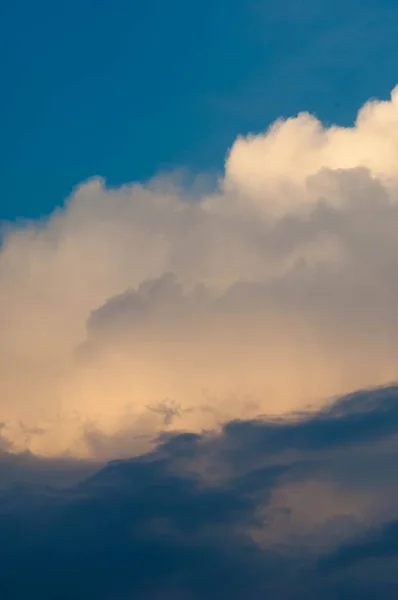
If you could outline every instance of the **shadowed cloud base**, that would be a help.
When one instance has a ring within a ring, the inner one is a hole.
[[[92,597],[101,600],[148,599],[277,598],[291,600],[373,599],[376,594],[388,600],[396,597],[398,548],[398,482],[395,471],[398,458],[398,388],[392,387],[354,393],[315,413],[286,420],[231,421],[219,433],[166,435],[152,451],[128,460],[114,461],[102,467],[71,460],[62,466],[51,459],[33,459],[27,454],[17,457],[2,453],[0,468],[14,474],[0,492],[0,587],[3,600],[81,600]]]

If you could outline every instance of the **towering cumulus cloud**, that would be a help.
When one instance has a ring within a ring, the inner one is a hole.
[[[275,123],[265,134],[237,139],[227,157],[224,174],[217,189],[198,199],[174,183],[172,177],[110,189],[99,178],[80,185],[62,208],[43,221],[4,228],[0,258],[0,360],[1,444],[8,448],[52,455],[66,453],[114,457],[146,449],[157,432],[165,430],[199,430],[217,427],[227,420],[267,414],[279,415],[320,405],[334,395],[397,380],[398,308],[398,88],[387,102],[370,102],[361,109],[353,128],[325,127],[309,113]]]

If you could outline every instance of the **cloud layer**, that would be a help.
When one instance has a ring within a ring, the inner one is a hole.
[[[14,484],[0,490],[0,589],[2,599],[81,600],[91,597],[101,600],[136,598],[144,600],[244,598],[255,600],[266,597],[284,600],[370,600],[378,596],[391,600],[396,599],[398,544],[398,484],[396,473],[398,454],[398,388],[394,387],[360,392],[340,399],[328,408],[299,419],[236,421],[226,424],[220,433],[163,435],[151,452],[128,460],[114,461],[87,478],[80,460],[75,462],[74,478],[80,470],[81,482],[61,491],[62,463],[26,456],[14,461]],[[71,480],[74,462],[64,463],[64,483]],[[22,466],[31,474],[27,483]],[[44,486],[45,474],[53,486]],[[0,469],[6,459],[0,455]],[[57,475],[49,473],[50,464]]]
[[[66,453],[107,458],[143,451],[160,430],[198,431],[216,427],[232,418],[248,418],[263,414],[279,415],[320,405],[332,396],[368,386],[384,384],[397,379],[398,233],[398,93],[396,89],[388,102],[371,102],[362,108],[352,129],[325,128],[309,114],[275,123],[265,134],[238,139],[230,150],[219,187],[197,199],[171,176],[110,190],[100,178],[80,185],[65,205],[43,221],[4,227],[0,256],[0,397],[1,439],[4,447],[52,456]]]

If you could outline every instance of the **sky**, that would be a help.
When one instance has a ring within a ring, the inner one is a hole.
[[[240,0],[116,2],[24,2],[0,6],[0,38],[2,65],[0,168],[0,596],[5,599],[76,600],[200,600],[206,598],[306,600],[396,598],[397,576],[398,340],[398,7],[395,2],[369,0],[341,2]]]
[[[142,1],[73,0],[55,4],[49,0],[17,0],[0,6],[0,55],[2,59],[2,92],[0,100],[0,176],[2,184],[0,219],[38,217],[61,205],[77,184],[98,174],[114,185],[145,179],[162,170],[185,167],[197,172],[222,170],[225,153],[238,134],[262,131],[279,116],[292,116],[305,109],[316,114],[324,121],[350,125],[359,107],[372,96],[386,98],[396,83],[397,35],[396,4],[394,0],[299,0],[260,0]]]

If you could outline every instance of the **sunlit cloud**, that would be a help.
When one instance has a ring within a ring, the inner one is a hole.
[[[398,94],[395,89],[389,102],[373,101],[362,107],[353,128],[325,127],[308,113],[275,124],[264,134],[237,139],[227,155],[224,173],[216,190],[197,198],[176,184],[172,176],[110,189],[100,178],[81,184],[63,207],[44,220],[4,229],[0,254],[0,385],[2,437],[17,450],[26,449],[46,455],[70,454],[89,456],[101,451],[109,458],[146,449],[159,431],[212,429],[232,418],[248,418],[263,414],[280,415],[321,405],[332,396],[364,387],[387,383],[397,379],[398,233]]]

